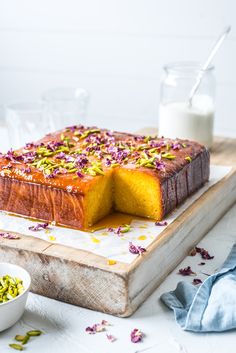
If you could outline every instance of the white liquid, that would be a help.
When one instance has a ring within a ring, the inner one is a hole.
[[[193,102],[191,107],[187,106],[187,102],[174,102],[166,104],[161,104],[159,110],[159,136],[163,136],[173,138],[180,138],[192,140],[201,143],[207,147],[211,147],[213,140],[214,105],[210,97],[202,95],[194,96]]]

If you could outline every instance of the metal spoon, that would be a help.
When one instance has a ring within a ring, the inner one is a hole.
[[[227,26],[229,27],[226,27],[213,46],[205,62],[202,66],[197,77],[196,81],[191,90],[189,95],[188,102],[188,106],[191,107],[193,98],[198,89],[205,72],[209,67],[212,61],[218,50],[222,44],[225,39],[227,35],[230,31],[231,30],[231,26]]]

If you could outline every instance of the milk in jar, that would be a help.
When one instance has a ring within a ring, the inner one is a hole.
[[[159,136],[164,136],[172,138],[179,138],[197,141],[207,147],[211,147],[213,140],[214,105],[211,97],[204,95],[195,95],[193,99],[191,106],[185,101],[172,102],[164,104],[160,104],[159,111]]]
[[[161,84],[159,111],[159,136],[174,138],[187,139],[199,142],[209,148],[212,146],[213,138],[213,130],[215,110],[215,86],[214,67],[209,67],[202,76],[202,79],[197,91],[193,97],[191,104],[189,104],[189,95],[195,83],[198,76],[201,72],[201,64],[194,62],[177,62],[165,66]]]

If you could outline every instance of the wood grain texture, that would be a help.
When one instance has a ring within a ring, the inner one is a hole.
[[[186,255],[189,251],[209,230],[222,216],[236,200],[236,157],[233,152],[236,148],[236,140],[228,139],[216,139],[211,156],[212,163],[224,165],[234,165],[232,171],[218,183],[213,186],[183,213],[148,247],[147,252],[129,264],[119,262],[115,265],[109,266],[106,258],[84,251],[57,244],[50,244],[45,241],[28,236],[21,235],[20,239],[12,241],[5,239],[0,239],[0,260],[19,264],[28,270],[32,277],[32,291],[39,294],[77,305],[123,317],[131,315],[136,309]]]
[[[235,166],[236,168],[236,153],[235,155],[236,147],[236,139],[232,138],[215,137],[214,144],[213,143],[211,154],[211,162],[212,164],[221,165]]]
[[[172,223],[161,235],[161,236],[148,247],[148,252],[142,257],[137,258],[131,265],[129,269],[129,298],[131,298],[129,309],[131,314],[162,281],[183,259],[189,252],[216,223],[224,214],[236,201],[236,169],[235,169],[218,183],[214,185]],[[142,286],[138,285],[142,281]]]

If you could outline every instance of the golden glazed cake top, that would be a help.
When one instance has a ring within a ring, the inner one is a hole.
[[[96,178],[110,172],[116,168],[140,168],[156,174],[159,178],[165,178],[177,172],[185,165],[191,162],[205,147],[196,142],[192,142],[185,140],[161,138],[156,137],[136,135],[111,131],[94,127],[86,127],[79,125],[66,128],[60,131],[46,135],[44,138],[35,143],[28,143],[21,149],[15,151],[11,150],[0,156],[0,176],[36,183],[43,184],[65,189],[70,192],[84,192],[90,183],[92,183]]]

